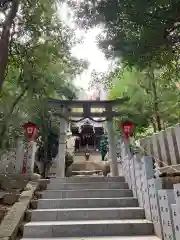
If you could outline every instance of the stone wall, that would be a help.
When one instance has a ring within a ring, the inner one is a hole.
[[[132,156],[127,152],[127,148],[122,142],[121,150],[122,162],[122,166],[126,182],[128,182],[130,189],[132,189],[134,197],[138,198],[138,200],[140,207],[144,208],[146,217],[147,219],[152,221],[154,225],[155,234],[161,239],[168,240],[180,240],[180,184],[175,184],[171,189],[165,189],[163,179],[161,178],[154,178],[153,159],[149,156],[142,156],[137,154]]]
[[[23,167],[24,166],[26,166],[27,172],[32,173],[34,168],[35,154],[37,147],[36,149],[36,144],[35,142],[31,142],[26,146],[25,147],[24,143],[19,141],[17,144],[17,148],[13,149],[10,149],[6,154],[2,154],[0,158],[0,174],[6,174],[4,173],[11,174],[17,174],[22,173]]]
[[[0,173],[12,173],[15,168],[16,162],[16,149],[11,149],[10,151],[2,155],[0,161]]]
[[[180,164],[180,124],[178,124],[173,127],[168,128],[150,137],[147,137],[140,140],[140,146],[144,151],[144,155],[149,155],[149,154],[162,161],[165,164],[161,164],[161,166],[173,165],[177,165]]]
[[[23,172],[23,166],[26,166],[26,169],[27,173],[32,173],[34,169],[35,155],[35,153],[37,149],[36,143],[35,142],[31,142],[27,144],[23,144],[25,143],[19,141],[17,144],[17,148],[11,149],[8,150],[10,151],[5,153],[0,156],[0,174],[18,174]],[[74,152],[74,137],[69,137],[67,140],[67,151],[71,154],[75,153]],[[52,159],[52,165],[55,167],[51,167],[55,170],[53,171],[56,172],[56,163],[55,159]],[[39,168],[39,164],[37,162],[37,164]]]

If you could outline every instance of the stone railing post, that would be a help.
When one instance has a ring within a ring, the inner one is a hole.
[[[130,189],[132,189],[132,182],[130,168],[130,164],[132,156],[130,152],[129,145],[124,141],[122,141],[121,148],[121,155],[122,161],[123,171],[125,179],[128,184]]]
[[[129,173],[129,160],[128,155],[127,155],[125,146],[124,142],[122,142],[121,147],[121,151],[122,167],[125,180],[128,184],[131,189],[131,185]]]
[[[176,240],[180,239],[180,184],[174,184],[174,189],[175,203],[177,204],[173,204],[171,205],[172,211],[173,220],[174,224],[174,228]]]
[[[37,143],[33,141],[29,141],[27,147],[28,145],[27,152],[27,156],[26,169],[26,173],[30,175],[32,175],[34,172],[34,168],[35,156],[37,148],[36,144]]]
[[[155,179],[154,177],[153,162],[151,157],[145,156],[141,158],[137,155],[132,159],[134,160],[136,181],[135,180],[136,185],[136,189],[137,195],[134,194],[138,199],[140,207],[144,208],[146,217],[148,220],[152,220],[153,222],[155,234],[161,239],[170,239],[175,240],[180,239],[180,221],[179,223],[180,215],[180,184],[174,185],[175,190],[170,189],[166,190],[161,188],[163,188],[162,184],[161,179]],[[131,173],[131,179],[133,179]]]
[[[179,213],[177,208],[177,204],[171,204],[172,216],[173,220],[174,232],[175,238],[176,240],[180,239],[180,223],[179,218],[180,220],[179,216],[180,218]]]
[[[176,154],[177,148],[176,144],[177,146],[177,142],[175,145],[176,137],[174,135],[174,128],[170,127],[171,128],[167,128],[166,131],[167,140],[169,148],[170,157],[171,165],[176,165],[177,163]]]
[[[135,154],[131,159],[130,162],[130,169],[131,183],[131,188],[133,192],[133,195],[136,199],[137,197],[137,187],[136,182],[135,167],[136,156],[137,157]]]
[[[171,204],[175,204],[175,200],[174,191],[173,189],[169,189],[167,190],[163,189],[158,191],[159,203],[161,217],[161,221],[162,225],[163,235],[164,239],[172,239],[172,240],[176,239],[175,236],[174,226],[173,221],[173,216],[172,211]]]
[[[162,184],[160,180],[161,179],[157,179],[153,178],[148,180],[149,199],[150,200],[151,214],[154,227],[154,228],[155,233],[161,240],[163,235],[162,231],[161,214],[159,205],[159,201],[158,190],[162,189]]]
[[[178,164],[180,164],[180,124],[177,124],[175,127],[174,132],[176,140],[176,145],[177,143],[176,149],[177,163]]]
[[[148,156],[143,156],[141,160],[142,164],[141,178],[142,194],[143,203],[145,211],[146,218],[149,220],[152,220],[151,211],[151,209],[149,195],[148,180],[153,178],[154,177],[153,162],[152,158]]]
[[[139,206],[142,208],[144,208],[143,198],[142,189],[142,163],[140,154],[136,154],[134,157],[134,163],[135,173],[136,185],[137,199],[138,197]]]
[[[126,182],[128,183],[130,190],[132,188],[132,184],[130,183],[132,183],[131,179],[130,170],[130,160],[128,156],[129,155],[126,155],[123,160],[123,166],[124,164],[123,169],[123,170]]]
[[[161,181],[154,178],[153,161],[151,157],[147,156],[141,157],[140,155],[136,154],[133,158],[134,163],[135,181],[136,186],[133,187],[136,188],[136,192],[133,196],[137,196],[140,207],[144,208],[146,217],[148,220],[152,220],[154,225],[155,233],[158,237],[162,238],[162,234],[161,215],[159,205],[158,192],[156,191],[162,188],[162,186]]]

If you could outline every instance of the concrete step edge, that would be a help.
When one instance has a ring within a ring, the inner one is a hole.
[[[114,198],[67,198],[61,199],[63,198],[50,199],[44,198],[46,199],[32,200],[31,201],[31,208],[34,209],[38,208],[45,209],[49,208],[48,205],[48,204],[51,206],[55,206],[59,204],[60,208],[64,207],[63,206],[63,205],[68,207],[65,208],[70,208],[67,206],[71,206],[71,208],[77,207],[78,208],[82,208],[82,204],[81,206],[82,203],[84,207],[87,206],[88,208],[96,206],[97,207],[101,206],[108,207],[108,204],[111,204],[111,207],[116,206],[114,207],[121,206],[126,207],[126,203],[127,203],[127,207],[130,207],[132,203],[132,207],[138,207],[138,202],[137,198],[131,197],[116,197]],[[46,205],[48,206],[45,208],[41,208],[41,204],[45,206]]]
[[[153,235],[148,235],[150,236],[116,236],[118,237],[114,236],[104,236],[100,237],[96,236],[92,237],[81,237],[83,238],[77,237],[70,237],[54,238],[43,238],[45,240],[83,240],[81,239],[86,240],[159,240],[161,239]],[[22,240],[31,240],[35,238],[33,238],[22,238]],[[42,240],[42,238],[37,238],[35,239],[38,240]]]
[[[138,219],[139,220],[99,220],[93,221],[95,220],[75,221],[60,221],[38,222],[32,222],[25,224],[24,229],[24,237],[35,237],[33,238],[42,237],[40,238],[47,237],[72,237],[77,236],[75,237],[96,236],[102,236],[106,235],[110,236],[114,235],[115,236],[130,236],[149,235],[153,235],[153,223],[149,221],[145,220]]]
[[[87,188],[89,189],[81,189],[71,190],[67,189],[67,190],[62,189],[62,190],[59,189],[45,190],[42,192],[36,192],[38,193],[53,192],[79,192],[77,191],[81,192],[94,191],[99,191],[97,192],[101,191],[103,192],[104,191],[111,191],[109,192],[114,191],[129,191],[133,192],[132,191],[131,189],[121,189],[117,188],[109,189],[110,188],[104,189],[91,189]]]
[[[96,182],[92,182],[90,183],[56,183],[58,184],[54,183],[51,183],[46,186],[51,187],[53,187],[51,186],[56,187],[56,185],[59,189],[60,186],[73,187],[79,187],[90,186],[95,187],[96,190],[96,186],[101,187],[109,186],[106,188],[108,189],[110,185],[111,186],[127,186],[129,185],[125,182],[118,182],[106,183],[98,182],[100,183]]]
[[[145,217],[145,213],[144,209],[135,207],[135,208],[101,208],[75,209],[47,209],[44,211],[43,209],[31,210],[27,210],[25,215],[25,219],[29,222],[30,221],[68,221],[89,220],[101,220],[106,219],[106,218],[110,220],[127,219],[142,219]]]
[[[107,224],[111,225],[124,224],[154,224],[150,221],[145,219],[126,219],[122,220],[85,220],[79,221],[81,220],[75,221],[55,221],[37,222],[30,222],[25,224],[25,226],[50,226],[48,225],[55,226],[66,226],[86,225],[96,225]]]
[[[109,208],[110,207],[104,208],[99,207],[95,208],[61,208],[45,209],[37,209],[33,210],[29,209],[25,212],[33,212],[33,211],[37,212],[41,212],[56,211],[62,212],[65,211],[119,211],[117,210],[122,211],[127,211],[140,210],[144,211],[144,209],[140,207],[117,207],[119,208],[115,207]]]
[[[53,177],[52,179],[62,180],[65,179],[65,180],[68,179],[81,178],[85,178],[85,179],[89,178],[93,179],[91,178],[96,179],[124,179],[124,176],[113,176],[115,177],[111,176],[107,177],[101,176],[90,176],[92,177],[88,176],[87,177],[85,176],[83,177]]]
[[[76,201],[80,200],[79,201],[83,200],[87,201],[88,200],[92,200],[90,201],[95,200],[104,200],[102,201],[109,200],[125,200],[129,199],[136,200],[138,199],[134,197],[115,197],[109,198],[107,197],[103,198],[98,197],[94,198],[68,198],[64,199],[60,198],[48,199],[50,198],[44,199],[45,198],[37,200],[31,200],[34,201]]]
[[[89,176],[85,177],[79,176],[81,177],[77,177],[61,178],[50,178],[50,182],[54,182],[65,183],[65,182],[69,183],[73,182],[71,183],[77,182],[81,183],[82,181],[95,182],[100,182],[100,181],[108,183],[106,182],[125,182],[125,178],[123,177],[91,177]]]

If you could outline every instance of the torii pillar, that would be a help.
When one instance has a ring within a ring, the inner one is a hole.
[[[118,166],[116,150],[115,136],[114,131],[113,124],[112,107],[113,106],[108,106],[108,108],[106,108],[107,114],[108,112],[107,123],[108,140],[109,142],[109,154],[110,152],[109,156],[111,161],[111,170],[112,176],[119,176]]]
[[[58,153],[56,163],[57,161],[56,170],[56,177],[65,177],[65,164],[66,148],[67,134],[68,126],[68,122],[64,117],[60,117],[60,127],[59,142]],[[64,114],[66,111],[66,109],[63,109]],[[66,114],[65,115],[66,117]]]

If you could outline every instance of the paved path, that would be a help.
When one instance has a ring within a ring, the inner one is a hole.
[[[101,157],[99,153],[95,154],[90,155],[89,161],[93,161],[97,162],[101,161]],[[85,161],[85,159],[84,155],[81,155],[75,154],[74,158],[74,162],[79,161]]]

